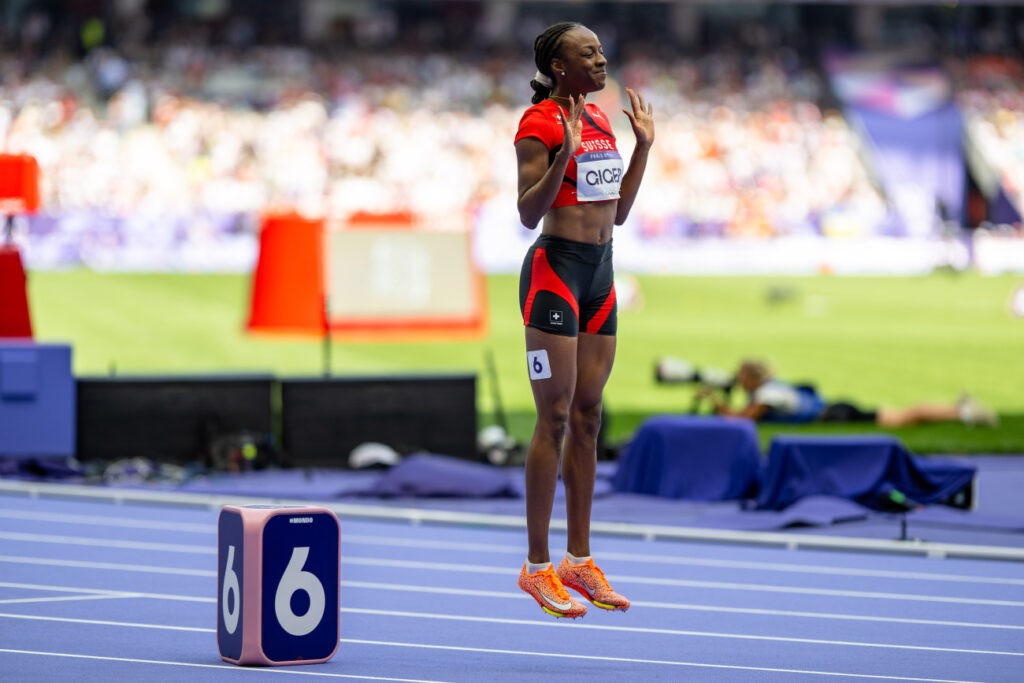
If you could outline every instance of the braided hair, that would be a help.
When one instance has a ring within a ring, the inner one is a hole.
[[[544,30],[534,41],[534,57],[539,74],[550,79],[551,86],[534,79],[529,83],[535,92],[532,98],[532,104],[538,104],[549,96],[553,89],[555,79],[550,66],[552,59],[560,54],[564,34],[568,31],[583,25],[577,22],[562,22],[553,25]]]

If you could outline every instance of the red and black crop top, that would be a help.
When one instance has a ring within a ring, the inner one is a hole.
[[[569,164],[552,208],[589,202],[618,200],[623,170],[623,164],[609,120],[596,105],[586,104],[582,119],[582,143]],[[525,110],[514,142],[530,137],[537,138],[550,149],[550,160],[563,143],[563,132],[559,105],[549,98]]]

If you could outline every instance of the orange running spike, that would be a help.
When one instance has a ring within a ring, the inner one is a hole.
[[[570,565],[564,557],[557,570],[557,575],[563,585],[577,591],[597,607],[607,610],[627,611],[630,605],[630,601],[613,590],[608,583],[601,569],[596,566],[592,558],[588,559],[585,564],[578,566]]]
[[[587,613],[587,608],[571,597],[565,589],[551,566],[533,574],[528,574],[525,562],[518,580],[519,587],[533,597],[545,612],[556,617],[565,618],[574,618],[583,616]]]

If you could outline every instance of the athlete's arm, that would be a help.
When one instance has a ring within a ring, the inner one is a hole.
[[[582,132],[581,116],[584,109],[583,96],[573,101],[567,113],[560,109],[563,132],[563,143],[549,167],[549,150],[543,142],[531,137],[521,139],[516,144],[518,175],[518,197],[517,206],[522,224],[530,229],[534,229],[555,201],[569,162],[581,144]]]
[[[616,209],[615,224],[620,226],[627,218],[639,189],[647,163],[649,152],[654,140],[653,106],[649,103],[645,103],[642,97],[631,89],[627,88],[633,111],[623,110],[629,118],[636,138],[636,145],[620,187],[620,195]]]

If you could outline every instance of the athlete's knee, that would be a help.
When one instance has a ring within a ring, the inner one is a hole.
[[[583,442],[596,442],[602,422],[602,402],[584,404],[574,402],[571,409],[571,431],[574,439]]]
[[[560,401],[539,411],[536,426],[536,430],[541,438],[545,439],[554,444],[556,448],[560,448],[569,424],[569,411],[567,407],[567,402]]]

